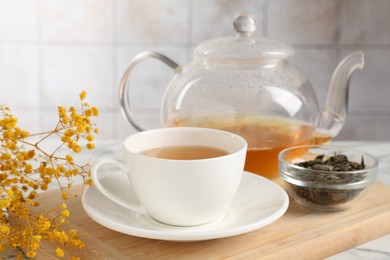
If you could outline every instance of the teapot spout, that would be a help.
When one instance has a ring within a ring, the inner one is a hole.
[[[350,79],[353,72],[357,69],[363,70],[364,64],[364,53],[361,51],[356,51],[345,57],[337,66],[332,76],[324,109],[319,115],[317,119],[317,128],[321,135],[325,135],[330,139],[336,136],[342,128],[344,124],[348,109],[348,95]]]

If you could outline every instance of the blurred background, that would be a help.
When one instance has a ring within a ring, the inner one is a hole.
[[[118,100],[118,86],[123,73],[133,57],[141,51],[150,50],[162,52],[181,64],[192,60],[193,50],[198,43],[211,38],[234,35],[232,23],[234,15],[242,11],[250,12],[258,18],[256,36],[272,37],[293,45],[296,51],[291,60],[311,81],[322,107],[325,99],[332,72],[342,57],[355,50],[364,50],[366,63],[363,71],[357,71],[352,78],[349,99],[349,113],[346,123],[337,140],[390,140],[390,1],[386,0],[271,0],[142,0],[0,0],[0,104],[10,106],[22,126],[31,132],[51,130],[57,122],[57,105],[77,105],[78,95],[83,89],[88,92],[87,102],[100,108],[98,124],[100,130],[99,139],[121,139],[135,131],[121,115]],[[134,87],[134,105],[137,112],[137,118],[149,127],[159,127],[159,107],[164,90],[173,74],[171,70],[157,62],[146,62],[137,68],[133,81]]]

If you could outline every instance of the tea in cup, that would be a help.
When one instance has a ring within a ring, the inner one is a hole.
[[[91,173],[95,187],[108,198],[124,207],[142,214],[146,214],[158,221],[169,225],[182,226],[193,226],[205,224],[216,219],[222,214],[234,197],[239,187],[245,162],[247,143],[242,137],[233,133],[214,129],[191,127],[180,127],[178,128],[164,128],[139,132],[125,139],[123,143],[124,158],[125,164],[112,159],[100,159],[93,165]],[[123,200],[112,193],[100,183],[98,169],[102,164],[116,164],[121,169],[121,173],[127,175],[129,182],[129,192],[134,191],[140,203],[139,205]]]

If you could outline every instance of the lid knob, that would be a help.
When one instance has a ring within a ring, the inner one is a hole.
[[[244,12],[237,14],[236,17],[234,19],[233,25],[235,30],[242,36],[250,36],[256,29],[256,18],[252,15],[248,13]]]

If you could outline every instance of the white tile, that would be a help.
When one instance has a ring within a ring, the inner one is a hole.
[[[248,12],[254,15],[257,21],[257,28],[254,35],[259,37],[262,35],[263,5],[263,1],[250,0],[246,1],[229,1],[221,0],[215,1],[197,0],[193,2],[193,12],[192,16],[193,32],[192,42],[198,43],[209,39],[221,37],[233,37],[236,33],[233,27],[233,20],[236,15],[241,12]]]
[[[141,110],[142,111],[137,111],[135,114],[135,119],[147,129],[152,129],[159,128],[161,127],[160,120],[160,114],[158,110],[143,111]],[[118,113],[117,116],[118,116],[116,125],[118,126],[115,128],[117,132],[117,139],[122,140],[124,139],[128,136],[134,133],[138,132],[122,115]]]
[[[116,115],[116,121],[115,125],[118,127],[115,127],[116,135],[116,139],[119,140],[123,140],[127,137],[134,133],[138,132],[138,130],[133,127],[124,117],[121,113],[118,112]],[[139,115],[137,118],[138,121],[144,125],[145,125],[144,118],[139,118]]]
[[[0,0],[0,40],[12,40],[33,41],[37,41],[37,0]]]
[[[43,100],[45,105],[55,106],[60,105],[70,105],[75,103],[78,99],[78,95],[84,89],[87,93],[87,102],[101,108],[113,106],[113,87],[112,48],[108,47],[76,46],[57,45],[53,46],[45,46],[43,49],[43,65],[42,78],[44,91],[43,92]]]
[[[339,11],[341,1],[335,0],[320,0],[316,1],[306,0],[274,0],[268,2],[268,36],[274,38],[293,44],[299,43],[304,44],[326,44],[337,43],[339,30]]]
[[[338,140],[359,140],[366,141],[364,140],[375,141],[390,141],[390,110],[389,113],[378,113],[364,114],[355,112],[351,112],[347,117],[346,122],[343,128],[339,134],[335,139]]]
[[[389,139],[390,129],[390,117],[382,116],[386,114],[390,115],[390,106],[388,99],[390,96],[390,90],[388,82],[390,82],[390,76],[387,69],[390,64],[388,61],[390,58],[390,51],[386,50],[365,50],[365,57],[366,63],[363,71],[358,70],[353,73],[350,83],[348,107],[350,111],[347,117],[346,125],[337,137],[340,140],[382,140]],[[291,60],[307,75],[316,91],[320,107],[323,107],[327,94],[331,76],[339,61],[345,56],[355,50],[346,50],[338,52],[337,50],[315,49],[297,49],[295,55]],[[378,112],[380,116],[372,118],[367,113],[374,115]]]
[[[167,0],[163,1],[155,0],[146,0],[142,1],[136,0],[117,0],[116,29],[116,37],[121,42],[144,42],[167,43],[182,43],[187,41],[188,27],[188,16],[189,0]]]
[[[133,107],[138,108],[154,108],[159,109],[164,92],[170,81],[174,75],[174,71],[160,61],[154,59],[150,59],[139,64],[133,71],[130,81],[130,101]],[[118,72],[115,89],[119,91],[119,83],[125,71],[131,62],[132,59],[139,53],[143,51],[150,50],[159,52],[169,57],[180,65],[186,62],[186,55],[187,53],[185,48],[168,47],[157,45],[149,45],[151,46],[137,47],[139,48],[131,47],[118,47],[117,52],[117,70]]]
[[[290,58],[290,62],[298,68],[303,74],[308,79],[316,93],[320,108],[324,106],[328,91],[330,80],[334,70],[340,60],[339,56],[337,51],[333,49],[317,49],[299,48],[295,50],[295,54]]]
[[[38,48],[36,45],[20,44],[0,44],[0,104],[11,106],[21,105],[30,106],[39,104],[39,87],[38,83],[39,79],[38,74]]]
[[[345,5],[346,9],[344,15],[344,22],[342,30],[342,42],[349,44],[390,44],[390,28],[389,23],[390,5],[390,1],[386,0],[373,0],[369,1],[357,0],[350,1]]]
[[[91,0],[69,0],[65,1],[59,0],[41,0],[40,5],[42,36],[43,40],[52,41],[63,41],[100,42],[110,42],[112,39],[112,12],[113,0],[101,0],[97,1]]]
[[[350,100],[349,107],[351,111],[358,111],[362,112],[373,111],[387,111],[390,115],[390,104],[389,100],[390,96],[390,75],[389,71],[390,65],[390,50],[384,49],[363,49],[365,56],[365,65],[363,71],[356,71],[352,76],[350,86],[349,96]],[[354,51],[354,49],[344,50],[343,53],[345,55]]]

